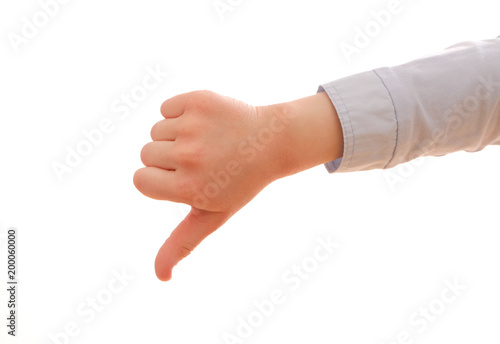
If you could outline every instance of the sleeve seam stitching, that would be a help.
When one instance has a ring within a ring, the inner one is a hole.
[[[383,86],[384,86],[388,93],[394,110],[394,115],[396,123],[396,134],[393,152],[387,163],[383,168],[383,169],[387,169],[389,165],[392,161],[394,158],[396,150],[398,144],[399,134],[399,124],[398,117],[393,97],[387,86],[376,70],[372,70],[375,74],[380,80]]]

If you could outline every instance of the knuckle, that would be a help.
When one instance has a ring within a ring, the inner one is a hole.
[[[137,170],[134,174],[133,179],[133,183],[138,190],[142,192],[143,188],[144,190],[145,178],[146,180],[145,173],[145,168],[144,168]]]
[[[160,107],[160,112],[163,116],[164,115],[168,114],[169,111],[168,110],[170,102],[175,98],[175,96],[171,98],[164,101],[163,102]]]
[[[187,242],[183,242],[185,243],[181,243],[178,248],[178,254],[181,259],[185,258],[191,254],[195,247],[195,245]]]
[[[193,91],[188,102],[188,106],[192,109],[201,112],[206,112],[210,110],[214,99],[216,95],[213,91],[205,90]]]
[[[164,100],[160,106],[160,111],[163,113],[167,105],[169,100],[167,99],[168,100]]]
[[[191,167],[195,167],[200,165],[202,163],[203,159],[203,152],[202,148],[198,146],[199,147],[192,147],[184,148],[180,154],[178,155],[179,163],[185,166]]]
[[[157,138],[158,138],[158,131],[160,123],[161,122],[158,122],[152,126],[150,133],[151,139],[154,140]]]
[[[183,137],[189,140],[193,140],[201,136],[201,135],[206,129],[205,121],[202,118],[195,116],[191,117],[186,117],[179,121],[177,129],[176,127],[176,132],[178,136]],[[201,110],[196,110],[194,111],[198,112]],[[204,129],[205,126],[205,130]]]
[[[151,156],[152,142],[150,142],[143,146],[143,147],[140,154],[141,160],[145,166],[146,164],[147,166],[150,156]]]
[[[213,97],[215,94],[215,92],[205,89],[201,90],[194,91],[192,92],[192,96],[196,99],[202,100]]]

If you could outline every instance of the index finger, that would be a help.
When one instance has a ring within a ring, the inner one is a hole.
[[[191,211],[186,217],[172,232],[170,236],[161,247],[157,255],[155,262],[155,270],[158,278],[163,281],[167,281],[171,279],[172,271],[173,267],[177,265],[180,261],[190,254],[192,250],[198,246],[205,238],[219,228],[232,216],[228,213],[216,212],[211,212],[191,207]]]

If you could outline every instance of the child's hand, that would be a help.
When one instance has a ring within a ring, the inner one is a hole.
[[[283,165],[284,152],[280,151],[278,143],[283,140],[284,125],[279,118],[272,116],[270,107],[254,107],[230,98],[206,91],[199,91],[173,97],[162,104],[161,112],[165,118],[152,128],[151,135],[154,142],[149,143],[142,149],[141,158],[146,167],[137,171],[134,177],[134,182],[139,191],[152,198],[185,203],[192,206],[192,210],[173,232],[158,253],[155,265],[158,278],[162,280],[170,280],[172,268],[185,257],[207,236],[220,226],[278,176],[283,173],[279,164]],[[263,133],[258,133],[261,129],[272,124],[276,131],[270,128]]]
[[[318,130],[333,123],[333,118],[325,123],[319,123],[319,128],[308,127],[296,115],[306,99],[320,98],[316,96],[297,101],[299,105],[290,107],[291,111],[282,104],[263,107],[257,107],[207,91],[198,91],[176,96],[164,102],[160,111],[165,118],[154,126],[151,132],[152,142],[145,145],[140,156],[145,166],[134,174],[134,183],[139,191],[151,198],[189,204],[193,209],[172,233],[160,249],[155,262],[156,274],[160,280],[170,280],[173,266],[185,257],[205,238],[217,229],[253,198],[267,185],[277,179],[323,162],[329,161],[327,157],[312,154],[311,149],[315,143],[331,150],[331,146]],[[333,108],[326,95],[321,95],[320,104],[326,105],[329,111]],[[309,122],[314,120],[313,113],[307,113]],[[310,129],[312,133],[303,132]]]

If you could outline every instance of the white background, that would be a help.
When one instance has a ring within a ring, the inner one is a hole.
[[[52,343],[48,335],[63,332],[68,324],[77,323],[79,335],[59,343],[225,343],[223,333],[236,334],[239,317],[246,319],[256,308],[253,303],[268,298],[275,288],[284,291],[286,299],[243,343],[389,343],[406,330],[411,336],[407,343],[460,343],[499,342],[500,300],[498,200],[500,163],[498,147],[489,147],[478,153],[456,153],[440,158],[429,158],[407,168],[404,181],[391,188],[386,179],[387,170],[329,175],[323,165],[273,183],[175,268],[172,281],[164,283],[157,280],[152,266],[158,249],[186,211],[185,207],[146,198],[133,187],[132,175],[141,165],[139,154],[153,124],[162,118],[158,110],[163,100],[177,94],[198,89],[208,89],[258,105],[286,101],[314,94],[319,84],[376,67],[399,64],[463,41],[498,37],[498,9],[493,1],[401,1],[401,11],[348,63],[339,46],[343,41],[352,44],[356,30],[373,20],[370,12],[387,9],[389,1],[285,1],[243,0],[220,20],[211,0],[171,1],[68,1],[17,53],[8,38],[9,33],[21,34],[24,16],[30,20],[41,8],[37,1],[2,1],[0,7],[1,39],[0,88],[0,269],[1,343]],[[6,252],[5,232],[11,226],[19,229],[19,282],[18,337],[7,336]],[[111,118],[115,129],[78,166],[59,181],[51,166],[55,161],[64,163],[67,146],[75,147],[84,137],[81,131],[95,129],[103,118]],[[341,247],[293,292],[281,275],[313,254],[317,239],[331,237]],[[123,120],[110,108],[114,101],[142,83],[148,66],[172,73]],[[440,297],[446,279],[468,286],[422,333],[408,322],[413,313]],[[90,323],[76,311],[80,304],[106,289],[116,269],[134,277]]]

